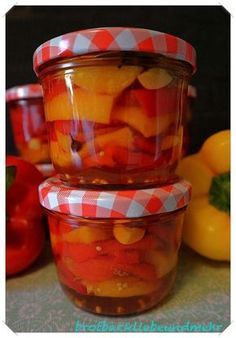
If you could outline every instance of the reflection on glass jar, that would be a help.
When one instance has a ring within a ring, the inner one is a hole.
[[[182,153],[182,157],[186,156],[189,152],[190,142],[190,132],[189,130],[193,112],[194,104],[197,97],[197,90],[195,86],[189,85],[188,88],[188,92],[185,106],[183,114],[183,140]]]

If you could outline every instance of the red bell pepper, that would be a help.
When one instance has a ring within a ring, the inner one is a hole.
[[[6,243],[6,271],[7,275],[13,275],[29,267],[41,253],[44,243],[44,230],[42,222],[42,211],[38,197],[38,186],[44,179],[41,173],[31,164],[19,158],[12,156],[8,156],[6,161],[7,167],[7,195],[6,199],[7,207],[7,227],[6,232],[7,236]],[[12,168],[15,168],[16,174],[12,173]]]

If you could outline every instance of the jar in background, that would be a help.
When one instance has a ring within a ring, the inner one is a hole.
[[[39,84],[29,84],[25,85],[14,87],[7,90],[6,94],[6,98],[9,108],[11,122],[15,144],[19,154],[22,158],[34,164],[39,163],[46,163],[50,161],[48,142],[43,104],[42,89]]]
[[[34,55],[34,69],[40,80],[43,88],[46,119],[49,132],[51,159],[62,180],[69,185],[91,188],[116,189],[130,188],[134,189],[170,183],[176,179],[174,172],[181,155],[183,132],[182,118],[183,104],[186,97],[189,80],[196,67],[195,51],[191,45],[176,37],[163,33],[144,29],[112,27],[106,28],[91,29],[69,33],[53,39],[39,46]]]
[[[58,178],[51,178],[40,184],[39,191],[40,200],[47,213],[52,247],[59,280],[64,291],[74,304],[84,310],[98,314],[113,315],[123,315],[139,313],[156,305],[168,295],[175,281],[178,253],[180,246],[184,213],[190,199],[190,184],[182,179],[177,183],[159,188],[140,190],[113,191],[79,190],[63,185]]]

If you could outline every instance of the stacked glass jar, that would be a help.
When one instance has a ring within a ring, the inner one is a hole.
[[[144,29],[113,27],[83,30],[63,35],[41,45],[34,54],[34,69],[42,84],[47,125],[49,134],[51,159],[59,176],[45,181],[39,188],[40,199],[48,214],[51,241],[59,278],[64,290],[76,305],[86,310],[101,314],[118,315],[137,313],[152,307],[161,301],[171,290],[175,278],[178,252],[181,241],[183,216],[190,199],[191,185],[174,174],[181,155],[183,134],[182,113],[186,98],[189,80],[196,67],[195,52],[192,46],[179,38],[163,33]]]
[[[25,160],[37,165],[38,169],[47,177],[53,173],[53,168],[50,162],[49,148],[48,143],[48,137],[46,129],[46,125],[43,106],[43,98],[42,87],[38,84],[28,84],[12,87],[6,91],[6,100],[9,107],[10,117],[14,140],[19,155]]]

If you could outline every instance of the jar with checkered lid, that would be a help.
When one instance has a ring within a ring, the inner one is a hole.
[[[51,159],[61,179],[69,185],[108,189],[144,188],[153,185],[160,185],[170,183],[175,179],[174,171],[181,155],[183,134],[182,113],[186,98],[189,79],[196,69],[196,57],[194,48],[182,39],[165,33],[139,28],[117,27],[107,27],[73,32],[52,39],[42,44],[34,53],[34,69],[40,80],[43,88],[46,118],[49,132]]]
[[[49,224],[51,243],[60,283],[65,292],[75,305],[87,311],[99,314],[112,315],[121,315],[138,313],[146,310],[158,304],[168,295],[174,284],[179,250],[181,242],[183,219],[185,211],[190,199],[191,188],[189,183],[181,179],[177,183],[151,189],[114,191],[106,190],[81,190],[63,185],[59,178],[55,177],[47,180],[40,185],[39,190],[40,201],[47,214]]]

